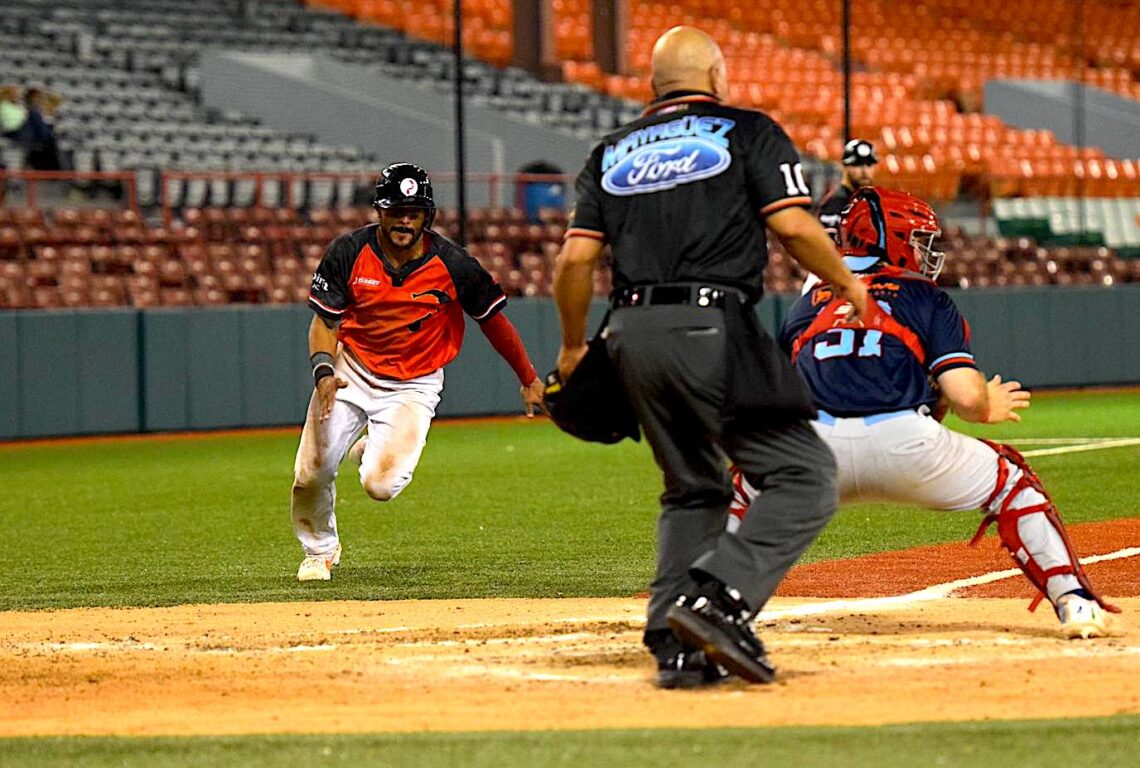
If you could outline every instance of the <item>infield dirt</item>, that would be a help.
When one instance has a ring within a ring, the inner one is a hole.
[[[1140,608],[1140,556],[1097,563],[1088,569],[1094,581],[1124,609],[1116,637],[1087,641],[1063,641],[1049,607],[1028,613],[1029,590],[1017,576],[946,598],[879,607],[864,598],[905,594],[933,584],[1010,567],[991,541],[976,551],[957,544],[809,565],[794,571],[758,627],[781,673],[776,684],[761,687],[732,682],[700,691],[668,692],[653,688],[653,664],[639,644],[645,603],[639,598],[421,601],[200,605],[153,609],[88,609],[0,613],[0,736],[64,734],[204,734],[502,730],[846,724],[1109,715],[1140,712],[1140,635],[1134,617]],[[1083,554],[1104,554],[1140,543],[1140,519],[1073,527],[1074,543]],[[787,610],[840,598],[849,601],[812,616],[790,617]]]

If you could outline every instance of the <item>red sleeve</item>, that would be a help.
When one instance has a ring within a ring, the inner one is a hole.
[[[504,314],[496,313],[489,319],[478,324],[480,328],[494,348],[509,364],[523,386],[528,386],[538,378],[517,330]]]

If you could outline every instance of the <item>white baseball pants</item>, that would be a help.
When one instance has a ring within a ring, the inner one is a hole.
[[[347,451],[364,427],[369,428],[359,473],[361,485],[369,496],[378,501],[387,501],[398,495],[409,483],[425,446],[429,427],[439,402],[444,378],[442,368],[424,376],[405,381],[386,379],[374,376],[341,352],[337,355],[336,376],[348,382],[348,386],[337,391],[335,403],[327,420],[319,423],[315,390],[311,399],[295,462],[291,509],[294,531],[306,555],[331,555],[339,543],[335,517],[336,481],[339,466]]]
[[[1022,469],[1013,466],[1002,488],[991,501],[998,478],[998,454],[984,442],[950,430],[929,416],[925,407],[919,411],[906,410],[855,418],[838,418],[821,411],[813,426],[837,457],[840,503],[883,500],[911,504],[937,510],[998,510],[1022,474]],[[1045,569],[1070,563],[1062,537],[1043,513],[1022,515],[1018,521],[1018,531],[1029,557]],[[1081,586],[1074,575],[1051,576],[1046,587],[1050,601]],[[1043,503],[1043,495],[1027,487],[1010,504],[1011,511]],[[756,491],[742,477],[743,488],[738,488],[732,514],[743,514],[740,503],[755,496]]]

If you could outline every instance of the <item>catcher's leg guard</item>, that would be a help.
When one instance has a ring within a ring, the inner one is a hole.
[[[1054,603],[1061,595],[1081,588],[1106,610],[1117,613],[1121,609],[1107,603],[1093,589],[1071,545],[1063,523],[1042,483],[1023,456],[1011,446],[982,440],[997,453],[998,475],[994,490],[983,506],[987,513],[970,544],[976,546],[991,523],[997,522],[1001,544],[1011,555],[1014,561],[1040,593],[1029,606],[1032,611],[1047,597]]]
[[[752,502],[758,494],[758,490],[752,486],[744,476],[739,467],[732,465],[730,469],[733,496],[729,508],[729,513],[726,524],[726,529],[731,532],[735,532],[739,527]]]

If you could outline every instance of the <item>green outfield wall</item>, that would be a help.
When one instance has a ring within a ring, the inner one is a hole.
[[[311,314],[304,306],[234,306],[217,308],[0,312],[0,439],[300,424],[311,388],[306,351],[306,333]],[[1017,378],[1030,387],[1140,385],[1140,284],[1105,288],[1039,288],[961,291],[953,295],[973,328],[973,349],[984,371]],[[463,352],[447,370],[440,416],[464,416],[520,412],[517,380],[471,322]],[[559,341],[557,312],[550,300],[513,300],[507,310],[542,373],[552,368]],[[796,296],[776,296],[764,300],[757,310],[765,326],[774,330]],[[592,329],[604,315],[604,302],[595,302],[591,316]]]

